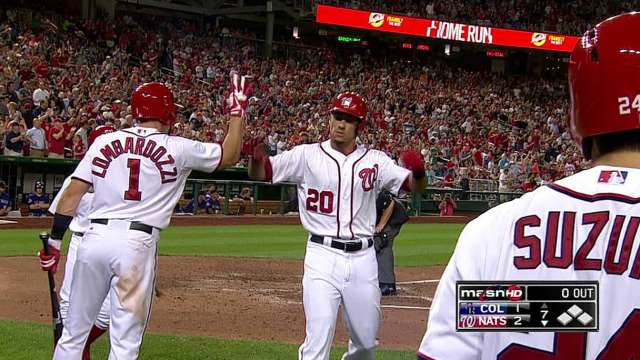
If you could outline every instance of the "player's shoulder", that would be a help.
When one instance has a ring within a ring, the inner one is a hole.
[[[613,166],[600,165],[589,169],[581,171],[574,175],[557,181],[548,186],[557,193],[561,193],[570,197],[581,199],[590,199],[596,196],[601,196],[614,194],[634,198],[640,198],[640,189],[637,185],[640,175],[640,169],[636,168],[617,167]]]
[[[368,149],[364,148],[363,147],[361,151],[365,154],[364,156],[371,161],[373,161],[377,163],[384,162],[395,162],[388,154],[380,150],[370,148]]]
[[[323,143],[313,143],[311,144],[300,144],[295,146],[288,150],[287,151],[297,152],[304,153],[306,154],[314,151],[317,152],[322,152],[323,150]]]

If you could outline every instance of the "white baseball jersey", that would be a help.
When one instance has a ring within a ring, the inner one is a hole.
[[[346,239],[357,239],[370,237],[374,234],[376,214],[376,199],[379,192],[386,189],[396,194],[411,171],[396,165],[385,153],[375,150],[370,150],[360,146],[352,153],[347,156],[333,149],[328,140],[321,143],[296,146],[291,150],[269,158],[272,169],[272,182],[292,182],[297,184],[300,217],[304,228],[311,234]]]
[[[162,133],[150,128],[136,127],[100,136],[92,145],[74,172],[72,177],[93,185],[96,194],[90,219],[121,219],[140,222],[161,229],[167,228],[172,212],[183,191],[186,180],[192,169],[213,173],[222,160],[222,147],[215,143],[203,143]]]
[[[636,343],[640,332],[640,241],[637,234],[640,223],[640,169],[603,166],[597,166],[524,195],[520,198],[492,209],[467,225],[460,236],[456,248],[439,284],[430,312],[427,330],[417,356],[426,359],[481,359],[490,360],[566,359],[570,360],[595,359],[640,359],[640,346]],[[456,332],[456,320],[455,285],[457,280],[599,280],[600,315],[599,331],[575,333],[518,333],[490,332],[480,333]]]
[[[76,213],[68,228],[73,232],[83,233],[89,228],[90,222],[88,217],[90,212],[94,196],[93,192],[89,192],[83,195],[77,208]],[[65,179],[59,191],[51,203],[48,210],[51,214],[55,214],[59,200],[64,192],[68,187],[71,180],[71,176]]]

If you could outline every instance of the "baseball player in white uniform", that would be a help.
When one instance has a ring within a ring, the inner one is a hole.
[[[85,231],[90,227],[90,221],[88,217],[94,197],[93,192],[87,192],[81,199],[76,210],[76,213],[69,225],[69,229],[72,233],[65,265],[65,275],[59,292],[60,300],[60,312],[62,321],[64,325],[69,305],[69,299],[70,291],[73,275],[73,271],[77,255],[77,250]],[[108,330],[110,313],[110,299],[108,295],[104,300],[94,324],[89,335],[83,351],[83,360],[90,360],[90,345]],[[63,193],[69,185],[71,181],[71,176],[65,179],[61,188],[49,207],[49,212],[55,216],[57,205]],[[41,262],[41,266],[46,267],[46,263]]]
[[[575,138],[582,146],[585,157],[592,160],[594,167],[541,188],[518,199],[492,209],[467,225],[460,236],[456,248],[439,284],[430,312],[427,331],[418,351],[418,359],[458,359],[509,360],[550,359],[581,360],[585,359],[616,360],[640,359],[638,339],[640,332],[640,243],[637,233],[640,222],[640,135],[640,39],[637,35],[640,25],[640,13],[631,13],[612,18],[600,23],[582,37],[572,53],[569,68],[569,78],[571,98],[571,126]],[[502,332],[456,332],[455,284],[460,280],[599,280],[601,322],[597,332],[524,333]]]
[[[167,135],[176,117],[176,108],[171,91],[162,83],[149,83],[141,85],[133,92],[131,101],[132,111],[140,126],[100,136],[91,147],[72,175],[72,180],[58,203],[49,241],[49,250],[59,251],[61,240],[70,223],[82,196],[93,186],[94,192],[93,206],[89,218],[91,223],[78,247],[65,326],[54,353],[54,359],[80,359],[86,339],[106,296],[110,296],[110,359],[137,359],[144,334],[149,318],[156,274],[157,243],[160,231],[169,225],[171,213],[183,190],[187,177],[192,169],[210,172],[235,164],[239,158],[242,144],[243,118],[250,86],[245,86],[245,78],[233,73],[232,89],[227,100],[231,116],[228,132],[223,144],[204,143]]]
[[[400,189],[421,191],[424,187],[424,163],[420,155],[413,151],[408,152],[402,157],[407,161],[406,168],[398,166],[384,153],[356,145],[357,131],[365,126],[367,109],[364,100],[356,93],[342,93],[334,99],[331,111],[330,140],[320,143],[296,146],[291,150],[269,158],[259,151],[250,161],[249,174],[252,179],[274,182],[293,182],[297,184],[301,222],[309,234],[304,263],[303,298],[306,321],[306,339],[299,349],[299,360],[328,359],[339,307],[343,305],[345,322],[350,335],[349,348],[342,359],[374,359],[381,313],[376,257],[372,239],[375,228],[377,194],[384,189],[397,193]]]

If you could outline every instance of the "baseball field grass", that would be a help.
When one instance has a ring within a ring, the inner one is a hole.
[[[291,225],[247,225],[245,226],[217,226],[171,227],[161,233],[159,252],[160,256],[213,256],[254,257],[280,259],[303,259],[307,234],[301,226]],[[457,237],[464,225],[458,224],[407,224],[402,230],[395,243],[396,266],[424,266],[446,264],[453,250]],[[9,229],[0,231],[0,256],[23,256],[34,255],[40,247],[40,241],[37,236],[39,229]],[[64,246],[69,245],[67,239]]]
[[[174,227],[162,232],[159,249],[160,256],[204,256],[253,257],[279,259],[300,259],[304,257],[306,233],[299,225],[248,225],[244,226],[216,226]],[[226,340],[207,337],[174,336],[150,333],[145,336],[141,359],[289,359],[296,358],[297,345],[280,343],[243,340]],[[463,226],[459,224],[407,224],[395,242],[396,266],[425,266],[446,264],[453,250],[457,238]],[[47,359],[50,355],[51,326],[24,321],[0,320],[0,359]],[[30,229],[0,230],[0,256],[34,256],[39,247],[38,230]],[[378,359],[415,359],[414,352],[380,351]],[[94,348],[95,359],[105,359],[108,349],[108,341],[102,338]],[[332,359],[339,359],[345,348],[337,347],[332,351]]]

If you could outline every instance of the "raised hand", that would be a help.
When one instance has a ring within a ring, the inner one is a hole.
[[[230,73],[231,79],[231,83],[229,95],[227,96],[226,103],[229,114],[233,117],[243,117],[245,114],[249,99],[253,91],[253,85],[251,84],[252,76],[245,76],[247,75],[240,76],[237,72],[233,71]]]

